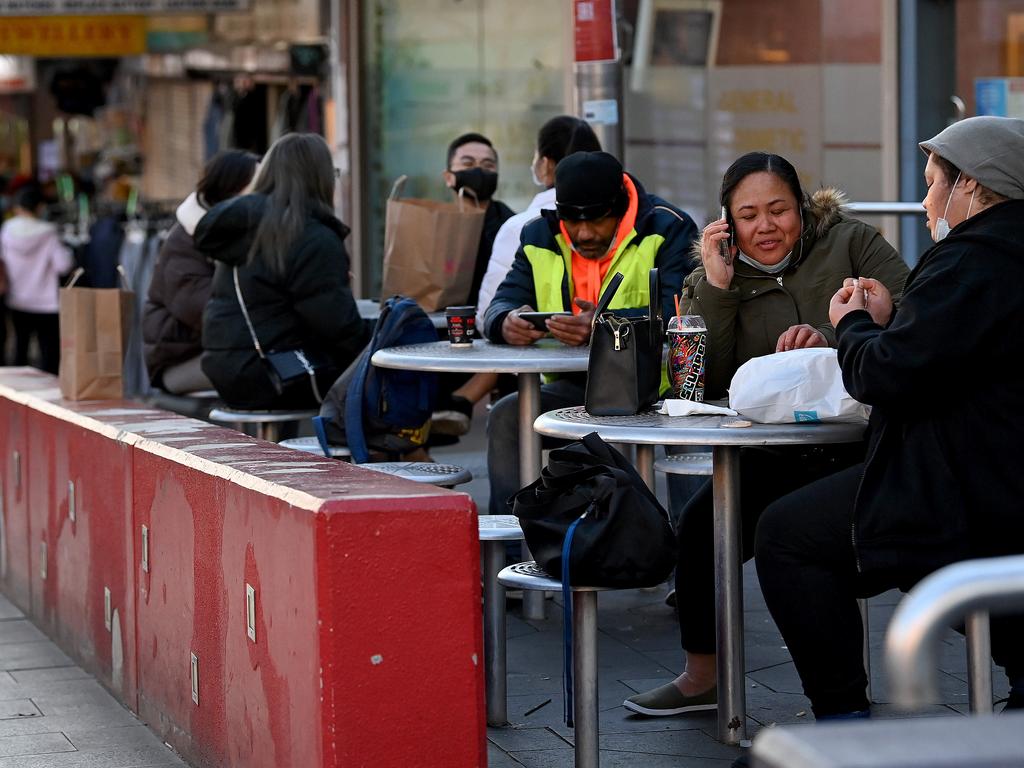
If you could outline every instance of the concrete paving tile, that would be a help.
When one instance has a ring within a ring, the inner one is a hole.
[[[573,748],[570,744],[548,727],[522,727],[513,726],[502,728],[488,728],[488,738],[490,742],[506,752],[532,751],[537,750],[567,749]]]
[[[35,734],[50,731],[60,731],[70,736],[94,730],[109,728],[121,728],[141,725],[141,721],[124,708],[119,712],[112,708],[101,708],[99,709],[76,712],[63,716],[48,716],[0,721],[0,737]]]
[[[124,748],[116,747],[87,752],[77,751],[47,755],[34,755],[11,758],[0,758],[0,768],[153,768],[174,765],[185,768],[185,763],[181,762],[167,747],[162,745],[152,748]]]
[[[720,743],[699,729],[638,734],[601,734],[601,748],[614,751],[644,754],[676,755],[682,757],[715,758],[732,761],[739,753],[737,749]]]
[[[72,660],[51,643],[45,642],[34,642],[32,643],[14,643],[0,644],[0,670],[16,670],[73,665]]]
[[[22,611],[18,608],[4,596],[0,594],[0,621],[11,619],[22,618],[24,615]]]
[[[75,748],[61,732],[50,732],[38,734],[19,736],[0,737],[0,758],[22,756],[45,755],[67,752],[74,752]]]
[[[78,749],[84,751],[92,751],[114,747],[147,748],[165,747],[162,740],[145,725],[137,720],[134,725],[125,725],[114,727],[75,728],[64,731],[70,742]]]
[[[25,698],[23,699],[7,699],[0,702],[0,721],[30,717],[40,717],[41,713],[36,706],[30,699]]]
[[[488,768],[521,768],[521,764],[493,744],[488,743]]]
[[[47,637],[27,619],[22,618],[0,621],[0,644],[44,642],[49,642]]]
[[[12,670],[8,673],[14,681],[28,689],[35,685],[73,680],[91,679],[90,675],[79,667],[73,666],[59,666],[37,669]]]
[[[607,750],[601,745],[601,764],[602,768],[667,768],[681,768],[680,756],[670,755],[643,754],[640,758],[636,753]],[[557,750],[532,752],[512,753],[513,757],[525,768],[574,768],[574,753]],[[724,759],[702,758],[692,758],[685,761],[686,768],[728,768],[733,758]]]

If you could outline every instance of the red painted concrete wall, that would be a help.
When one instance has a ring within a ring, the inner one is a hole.
[[[21,369],[0,369],[0,450],[3,456],[4,590],[70,653],[191,761],[204,766],[276,767],[339,766],[447,768],[486,766],[476,511],[468,496],[399,480],[341,463],[288,451],[228,430],[125,402],[67,403],[52,391],[55,380]],[[11,456],[14,445],[24,445],[21,485],[15,488]],[[255,590],[254,641],[247,631],[246,584]],[[191,655],[199,660],[198,704],[192,696]],[[69,520],[69,479],[75,483],[75,521]],[[107,629],[103,589],[110,589],[112,626]],[[148,570],[143,567],[142,525],[149,535]],[[41,570],[41,542],[46,541],[46,579]]]

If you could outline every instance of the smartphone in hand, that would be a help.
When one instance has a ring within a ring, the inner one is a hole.
[[[560,312],[532,312],[520,312],[516,316],[528,321],[538,330],[548,332],[546,322],[549,318],[556,317],[571,317],[573,313],[564,311]]]
[[[729,245],[732,234],[730,230],[730,238],[728,239],[719,241],[719,248],[721,257],[726,265],[732,265],[732,259]],[[721,212],[721,219],[725,220],[729,224],[731,230],[731,224],[728,220],[726,207],[722,205]]]

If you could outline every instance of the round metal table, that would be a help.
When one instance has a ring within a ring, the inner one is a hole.
[[[446,341],[396,347],[379,350],[372,356],[372,363],[380,367],[437,372],[516,373],[518,383],[520,482],[524,487],[539,477],[541,469],[541,438],[533,429],[534,420],[540,415],[540,378],[542,373],[565,373],[586,371],[589,357],[589,346],[570,347],[552,338],[545,338],[528,346],[501,345],[478,340],[468,347],[454,347]],[[524,596],[524,615],[532,620],[544,618],[544,599],[542,594],[531,592]],[[530,559],[524,548],[524,559]]]
[[[862,439],[865,429],[864,423],[823,423],[757,424],[738,417],[720,416],[664,416],[653,411],[633,416],[598,417],[589,415],[582,406],[548,412],[536,419],[534,426],[538,434],[565,439],[578,439],[594,431],[609,442],[637,445],[637,470],[647,479],[653,478],[653,452],[656,445],[695,445],[712,447],[713,477],[716,608],[717,613],[718,737],[726,743],[737,744],[746,738],[745,714],[742,578],[742,525],[739,503],[739,451],[742,446],[812,445],[848,443]]]

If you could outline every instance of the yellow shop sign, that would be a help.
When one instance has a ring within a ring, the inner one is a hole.
[[[26,55],[40,57],[126,56],[144,53],[146,44],[146,24],[144,16],[68,16],[0,17],[0,54]]]

